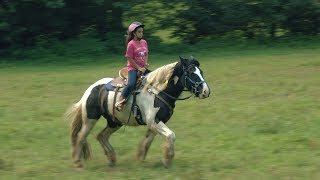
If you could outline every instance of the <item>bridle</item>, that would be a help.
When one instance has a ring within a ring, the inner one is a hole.
[[[183,79],[185,79],[184,83],[184,87],[187,87],[187,81],[188,79],[191,84],[191,90],[193,91],[191,91],[193,95],[195,95],[200,92],[197,90],[199,86],[203,84],[204,83],[205,83],[207,82],[203,80],[199,81],[195,81],[190,78],[187,74],[188,74],[186,70],[187,69],[191,66],[193,65],[189,65],[188,68],[185,68],[183,65],[183,70],[185,78]],[[185,90],[188,91],[190,90]]]
[[[161,93],[162,93],[168,97],[174,100],[184,100],[188,99],[194,95],[195,97],[198,92],[199,94],[199,91],[197,90],[199,86],[203,84],[204,83],[206,83],[207,82],[203,80],[199,81],[195,81],[191,79],[188,75],[187,69],[191,67],[193,65],[189,65],[186,69],[184,65],[183,67],[183,71],[184,81],[183,87],[184,87],[183,91],[189,91],[188,89],[184,89],[187,87],[187,82],[188,80],[191,84],[191,95],[183,98],[177,98],[170,95],[162,91]]]
[[[170,112],[170,116],[171,116],[173,112],[173,108],[164,98],[159,95],[160,93],[163,94],[171,99],[176,100],[184,100],[188,99],[192,96],[196,96],[197,92],[198,93],[200,92],[196,89],[202,84],[207,82],[202,80],[200,81],[195,81],[191,79],[188,75],[187,69],[191,67],[193,65],[189,65],[188,68],[185,68],[183,65],[183,74],[184,78],[183,91],[190,91],[190,90],[184,88],[188,87],[187,86],[187,82],[188,80],[191,84],[191,91],[191,95],[183,98],[175,97],[174,97],[163,91],[160,91],[159,94],[156,95],[156,99],[157,98],[165,104],[169,108]]]

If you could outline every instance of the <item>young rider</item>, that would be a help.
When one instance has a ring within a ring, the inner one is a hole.
[[[128,74],[128,80],[127,85],[122,92],[120,98],[116,104],[115,105],[118,111],[122,111],[127,98],[130,94],[134,88],[136,83],[138,70],[139,71],[143,73],[145,72],[148,64],[148,53],[149,53],[147,41],[143,39],[142,40],[143,34],[143,30],[144,26],[142,23],[138,22],[132,22],[128,28],[126,41],[127,47],[126,53]]]

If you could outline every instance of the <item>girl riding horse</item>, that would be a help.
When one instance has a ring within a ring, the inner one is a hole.
[[[148,52],[149,54],[148,46],[146,40],[142,39],[143,35],[143,30],[144,26],[142,23],[138,22],[134,22],[129,26],[128,31],[128,33],[126,42],[127,46],[126,55],[127,60],[128,78],[127,85],[122,92],[122,93],[119,100],[116,104],[116,107],[118,111],[122,111],[124,105],[127,98],[131,92],[134,88],[137,80],[137,75],[138,71],[144,73],[148,64],[147,62],[148,60]]]
[[[154,138],[158,133],[166,137],[166,141],[163,147],[163,155],[162,162],[165,167],[170,167],[174,154],[175,133],[167,127],[166,123],[172,115],[175,107],[175,102],[183,99],[179,97],[184,90],[188,90],[193,95],[201,99],[208,98],[210,94],[210,90],[208,85],[204,78],[199,62],[193,57],[186,59],[180,57],[180,61],[163,66],[153,71],[146,76],[144,80],[144,86],[139,89],[136,98],[136,103],[139,107],[143,123],[146,124],[147,130],[146,134],[138,147],[138,151],[137,155],[139,160],[143,161]],[[133,101],[133,97],[129,95],[126,105],[121,112],[117,111],[113,114],[114,104],[114,99],[120,99],[114,91],[108,91],[105,87],[113,78],[104,78],[91,85],[85,92],[79,102],[71,106],[67,112],[67,116],[70,121],[70,133],[73,163],[76,168],[82,168],[82,158],[86,159],[90,157],[90,150],[89,145],[86,139],[89,133],[102,115],[107,121],[107,126],[98,134],[97,139],[100,143],[107,157],[110,166],[114,166],[116,162],[116,153],[109,141],[110,136],[124,125],[131,126],[135,126],[142,125],[131,115]]]

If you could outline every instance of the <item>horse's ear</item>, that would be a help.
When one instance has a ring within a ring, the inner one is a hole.
[[[183,58],[180,56],[179,55],[180,61],[183,65],[186,65],[188,60]]]
[[[200,63],[195,59],[194,58],[193,63],[198,67],[200,67]]]
[[[193,64],[194,64],[199,67],[200,65],[200,64],[197,60],[196,58],[195,60],[195,58],[192,54],[189,58],[190,62]]]

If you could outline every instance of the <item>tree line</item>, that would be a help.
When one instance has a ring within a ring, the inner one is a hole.
[[[148,32],[151,33],[161,30],[170,29],[171,36],[180,38],[183,42],[190,43],[194,43],[212,37],[227,37],[252,39],[257,38],[276,38],[284,36],[294,36],[298,34],[307,35],[318,35],[320,31],[320,2],[317,0],[152,0],[148,1],[136,0],[135,1],[125,0],[116,1],[110,0],[2,0],[0,3],[0,49],[32,47],[45,39],[53,39],[60,41],[78,37],[84,34],[88,35],[103,41],[112,41],[112,38],[123,37],[126,27],[130,22],[138,20],[148,24]]]

